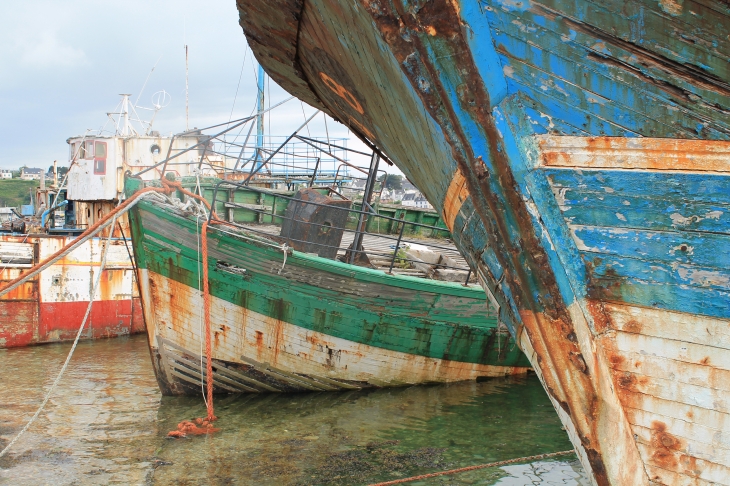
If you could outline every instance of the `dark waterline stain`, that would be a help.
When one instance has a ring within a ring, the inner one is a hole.
[[[160,397],[150,363],[145,336],[81,343],[55,395],[37,421],[0,464],[0,484],[106,484],[110,482],[164,485],[232,484],[293,485],[358,485],[513,458],[570,449],[571,445],[543,389],[535,377],[490,380],[485,382],[337,393],[277,394],[222,397],[216,399],[216,411],[222,431],[214,436],[172,441],[163,438],[179,421],[204,414],[205,406],[199,397]],[[0,447],[4,447],[31,416],[56,375],[70,346],[60,344],[0,351],[0,369],[5,370],[5,381],[0,391]],[[463,484],[515,485],[530,484],[589,484],[574,456],[561,459],[476,471],[411,483],[420,485]]]

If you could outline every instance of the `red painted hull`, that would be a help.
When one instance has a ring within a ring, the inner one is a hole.
[[[36,344],[64,341],[74,339],[88,307],[89,301],[71,302],[41,303],[37,301],[0,301],[0,348],[18,347]],[[128,300],[95,301],[81,338],[88,339],[108,338],[144,332],[145,326],[139,298]]]

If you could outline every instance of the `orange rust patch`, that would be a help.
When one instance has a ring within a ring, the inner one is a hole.
[[[260,331],[255,331],[256,345],[256,346],[260,353],[263,347],[263,333]]]
[[[450,231],[453,231],[455,218],[464,202],[469,196],[465,178],[458,167],[445,194],[443,209],[443,215],[444,221]]]
[[[705,365],[709,365],[710,363],[710,358],[708,357],[704,357],[700,362],[700,364]]]
[[[553,136],[538,137],[542,166],[563,167],[633,169],[682,171],[707,171],[730,172],[730,143],[723,141],[691,140],[648,138],[592,137]]]
[[[608,358],[612,368],[617,367],[619,367],[625,360],[625,358],[621,355],[617,353],[609,353]]]
[[[614,328],[614,326],[609,314],[605,309],[601,301],[592,299],[588,299],[586,302],[587,308],[593,319],[596,333],[601,333]]]
[[[658,421],[653,421],[651,429],[651,446],[653,450],[652,455],[652,461],[659,466],[668,469],[675,469],[679,464],[674,452],[682,449],[683,445],[682,441],[667,431],[666,423]]]
[[[639,334],[642,332],[643,326],[641,323],[636,320],[632,319],[627,322],[624,326],[623,331],[630,333],[634,333]]]

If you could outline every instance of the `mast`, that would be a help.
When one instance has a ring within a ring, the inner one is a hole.
[[[257,134],[255,155],[256,161],[255,167],[257,170],[264,160],[262,152],[263,145],[264,123],[264,89],[265,73],[263,67],[259,65],[258,70],[257,85],[258,89],[257,106],[258,117],[257,118]]]
[[[186,122],[186,133],[189,129],[189,114],[188,91],[188,47],[189,46],[185,45],[185,96],[186,94],[185,100]]]
[[[121,135],[126,137],[130,135],[129,112],[129,98],[130,94],[120,94],[123,98],[122,103],[122,107],[121,112],[122,120]]]

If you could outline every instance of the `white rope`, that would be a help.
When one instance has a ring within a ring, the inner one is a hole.
[[[113,233],[113,225],[112,229],[109,233],[102,257],[98,274],[90,295],[90,301],[85,314],[70,351],[60,371],[40,406],[28,422],[15,437],[0,453],[0,459],[4,456],[17,441],[28,429],[37,418],[49,400],[65,371],[75,350],[90,313],[106,262],[108,251]],[[112,226],[115,222],[119,214],[115,214],[112,219]]]
[[[278,275],[280,275],[284,268],[286,264],[288,251],[288,246],[285,242],[281,247],[282,250],[284,255],[282,267],[278,270]]]
[[[204,375],[203,352],[203,341],[204,307],[200,307],[199,332],[199,342],[200,346],[199,348],[200,364],[201,386],[201,391],[207,410],[208,406],[205,387],[203,375]],[[200,219],[200,215],[196,215],[197,259],[198,287],[199,294],[202,299],[201,272],[201,250]]]

